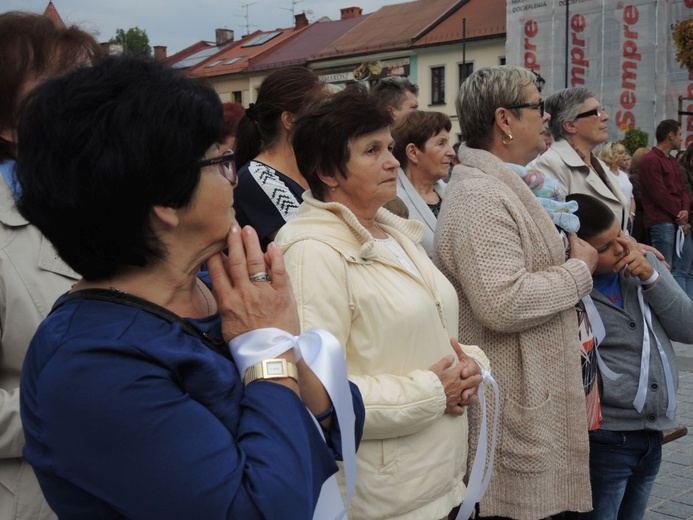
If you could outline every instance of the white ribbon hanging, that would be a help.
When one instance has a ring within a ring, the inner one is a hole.
[[[592,329],[595,341],[595,354],[598,366],[602,376],[610,380],[616,380],[620,378],[622,374],[617,373],[610,369],[602,359],[599,351],[599,347],[606,335],[605,327],[592,298],[589,295],[582,298],[583,303]]]
[[[302,358],[322,383],[331,399],[340,428],[342,444],[341,448],[347,491],[346,507],[341,497],[335,474],[323,484],[313,518],[317,520],[339,520],[346,517],[349,504],[355,488],[356,478],[356,451],[354,427],[355,417],[343,351],[339,342],[332,334],[320,329],[311,329],[296,337],[283,330],[275,328],[265,328],[248,332],[231,340],[229,348],[242,378],[248,368],[264,360],[276,357],[291,349],[294,350],[296,362]],[[313,416],[317,430],[324,436],[322,429]]]
[[[476,503],[480,502],[488,487],[493,472],[493,468],[497,437],[500,404],[499,389],[496,381],[489,372],[481,368],[483,381],[478,390],[479,402],[482,412],[482,416],[479,440],[470,475],[465,497],[455,520],[466,520],[470,518],[474,510]],[[490,455],[488,468],[486,468],[486,462],[488,451],[488,438],[487,413],[484,386],[488,382],[494,390],[495,404]]]
[[[641,368],[637,392],[633,404],[636,410],[641,413],[643,409],[646,399],[649,376],[649,367],[651,347],[650,344],[650,335],[654,338],[662,363],[665,375],[665,381],[667,388],[668,405],[666,415],[670,420],[674,420],[676,405],[676,396],[674,390],[673,378],[670,365],[662,346],[654,331],[652,324],[652,320],[650,307],[644,300],[642,288],[638,286],[638,300],[643,317],[643,345],[641,359]]]
[[[677,226],[675,247],[677,256],[680,258],[682,257],[684,247],[685,239],[685,234],[683,226]]]

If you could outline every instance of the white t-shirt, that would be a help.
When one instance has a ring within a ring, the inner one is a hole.
[[[616,183],[628,202],[627,210],[630,214],[630,203],[633,193],[633,187],[626,173],[620,170],[618,175],[614,174],[610,169],[609,174]]]

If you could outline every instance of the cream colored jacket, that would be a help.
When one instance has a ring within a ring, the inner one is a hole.
[[[586,194],[597,198],[607,205],[611,210],[624,231],[627,225],[630,202],[621,191],[618,185],[609,174],[609,167],[597,158],[606,174],[606,185],[592,167],[587,166],[570,144],[566,140],[554,141],[548,150],[534,161],[534,167],[539,171],[558,180],[567,194]]]
[[[20,373],[27,349],[37,327],[49,312],[55,300],[75,283],[79,276],[60,259],[51,244],[17,212],[12,194],[4,179],[0,175],[0,520],[28,520],[56,518],[45,501],[33,471],[29,465],[21,458],[24,438],[19,411],[19,387]]]
[[[466,472],[467,444],[467,417],[444,414],[446,399],[443,387],[437,376],[427,369],[452,351],[448,338],[456,336],[458,305],[454,289],[434,266],[419,243],[423,233],[422,223],[402,219],[381,208],[375,218],[379,225],[399,242],[414,262],[422,276],[418,278],[380,254],[371,235],[345,206],[335,203],[321,203],[305,192],[304,202],[292,220],[280,230],[275,241],[283,250],[297,299],[302,328],[321,327],[333,333],[343,346],[350,378],[359,387],[365,403],[366,417],[363,438],[357,454],[357,483],[349,514],[350,520],[369,519],[440,519],[463,500],[466,488],[462,480]],[[463,346],[464,350],[488,368],[488,359],[476,346]]]

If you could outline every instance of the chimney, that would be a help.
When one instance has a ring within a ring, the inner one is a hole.
[[[161,61],[166,60],[167,56],[167,48],[168,47],[159,45],[153,47],[154,51],[154,58],[159,61]]]
[[[359,7],[349,7],[340,9],[341,13],[341,20],[357,17],[362,15],[363,10]]]
[[[218,28],[215,32],[216,38],[216,46],[220,46],[230,41],[234,41],[234,31],[229,29],[222,28]]]
[[[304,27],[308,25],[308,20],[306,15],[303,11],[302,13],[298,14],[295,15],[295,29],[298,29]]]
[[[119,44],[113,44],[106,42],[100,44],[103,56],[110,55],[110,56],[119,55],[123,54],[123,45]]]

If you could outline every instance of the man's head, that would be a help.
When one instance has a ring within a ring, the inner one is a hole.
[[[384,106],[389,110],[395,120],[399,117],[407,113],[418,109],[418,104],[417,97],[419,88],[405,77],[391,76],[379,80],[372,88],[372,93],[380,102]]]
[[[682,130],[679,121],[668,119],[661,122],[657,127],[655,135],[658,145],[664,144],[672,150],[678,150],[681,148],[682,136]]]

